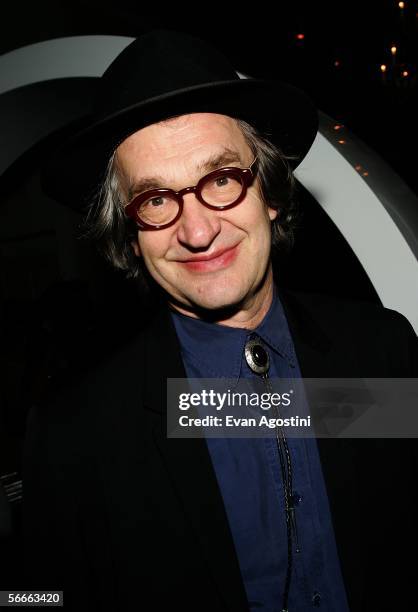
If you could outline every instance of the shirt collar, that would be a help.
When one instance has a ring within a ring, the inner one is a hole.
[[[274,291],[273,301],[265,317],[258,327],[254,330],[234,328],[190,317],[175,311],[171,313],[180,344],[183,357],[195,363],[201,371],[207,373],[207,377],[231,378],[238,379],[241,374],[242,358],[246,340],[252,334],[256,334],[274,351],[283,357],[293,366],[296,360],[292,342],[287,322],[282,305],[275,289]]]
[[[273,300],[269,310],[260,324],[253,332],[257,334],[270,348],[286,359],[291,366],[295,366],[296,362],[296,357],[292,339],[282,304],[278,296],[275,287],[274,289]]]

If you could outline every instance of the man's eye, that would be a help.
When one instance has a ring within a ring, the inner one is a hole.
[[[227,185],[229,180],[228,177],[224,176],[223,176],[216,179],[216,185],[220,187],[225,186]]]
[[[160,206],[164,204],[164,198],[162,197],[158,197],[156,198],[152,198],[149,202],[152,206],[156,207]]]

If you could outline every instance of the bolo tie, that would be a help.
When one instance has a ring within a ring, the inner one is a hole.
[[[294,542],[296,552],[300,552],[297,530],[294,502],[292,475],[292,466],[291,457],[287,441],[282,427],[276,425],[276,439],[281,471],[286,521],[287,541],[287,565],[286,576],[283,594],[283,599],[282,612],[288,612],[288,601],[292,574],[293,558],[293,544]],[[270,367],[270,362],[269,355],[260,338],[255,334],[251,334],[245,345],[244,351],[246,362],[249,367],[254,373],[262,378],[267,389],[268,393],[272,394],[272,386],[268,375]],[[275,406],[277,419],[281,418],[279,407]]]

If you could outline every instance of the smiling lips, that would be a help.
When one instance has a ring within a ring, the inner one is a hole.
[[[238,251],[238,244],[233,247],[219,250],[209,255],[207,254],[201,254],[187,260],[178,262],[189,270],[199,272],[209,272],[218,270],[226,267],[236,258]]]

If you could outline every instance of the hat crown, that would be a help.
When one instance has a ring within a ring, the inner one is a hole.
[[[164,30],[155,30],[140,37],[127,46],[105,71],[101,79],[93,110],[99,118],[144,101],[180,90],[215,82],[239,80],[238,76],[228,59],[204,41],[182,33]]]
[[[155,30],[140,37],[127,46],[112,63],[99,80],[94,104],[88,101],[89,114],[69,129],[65,141],[51,152],[42,171],[42,185],[47,194],[78,210],[82,210],[97,196],[112,154],[121,142],[136,131],[174,116],[195,113],[217,113],[247,121],[278,146],[285,155],[292,156],[289,162],[293,169],[306,154],[315,137],[317,129],[317,115],[313,104],[305,94],[292,86],[276,81],[251,78],[241,79],[227,58],[208,43],[187,34],[165,30]]]

